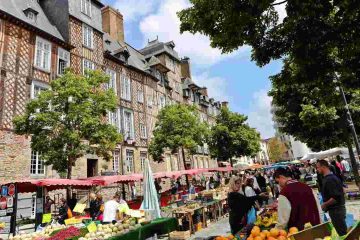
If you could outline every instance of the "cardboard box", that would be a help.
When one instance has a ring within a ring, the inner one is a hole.
[[[333,227],[331,223],[329,222],[323,224],[317,225],[311,228],[303,230],[296,234],[292,235],[290,239],[293,240],[310,240],[318,238],[323,238],[327,236],[331,236],[331,232]]]
[[[360,221],[358,221],[350,231],[345,237],[344,240],[359,240],[360,238]]]

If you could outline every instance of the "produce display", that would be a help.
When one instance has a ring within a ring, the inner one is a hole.
[[[73,237],[79,236],[80,234],[80,230],[78,228],[71,226],[71,227],[64,229],[63,229],[59,231],[50,237],[46,239],[50,240],[60,240],[69,239]]]
[[[254,226],[251,231],[251,233],[247,240],[286,240],[292,235],[298,233],[298,229],[295,227],[290,228],[288,232],[284,230],[280,230],[275,228],[273,228],[269,230],[263,230],[262,232],[259,226]]]
[[[43,231],[28,234],[20,233],[20,235],[14,236],[10,236],[9,239],[20,240],[36,240],[49,239],[51,234],[54,232],[56,232],[64,229],[67,227],[64,225],[55,225],[53,226],[48,226],[42,230]]]
[[[276,211],[272,210],[267,210],[269,211],[266,211],[262,214],[258,215],[255,223],[254,223],[256,226],[263,227],[267,228],[276,224],[277,223],[278,215]]]
[[[219,236],[214,239],[215,240],[230,240],[237,239],[232,235],[228,235],[230,236]]]
[[[128,220],[114,224],[103,225],[101,224],[97,225],[97,229],[96,232],[91,233],[87,233],[84,237],[79,238],[79,240],[97,240],[106,239],[117,236],[120,236],[129,232],[130,231],[135,230],[141,227],[141,225],[136,223],[135,219],[128,219]]]

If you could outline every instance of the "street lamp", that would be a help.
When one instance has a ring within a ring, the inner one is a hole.
[[[335,73],[336,80],[333,81],[339,85],[336,88],[341,94],[343,98],[345,104],[345,108],[347,116],[348,124],[350,128],[354,139],[358,157],[360,156],[360,149],[358,137],[356,131],[352,118],[351,113],[349,109],[348,103],[344,92],[342,87],[340,83],[338,73]]]

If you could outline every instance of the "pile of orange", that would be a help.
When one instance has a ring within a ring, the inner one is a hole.
[[[214,239],[216,240],[232,240],[236,238],[232,235],[230,235],[225,237],[223,236],[219,236]]]
[[[266,230],[261,231],[261,230],[258,226],[254,226],[251,232],[251,235],[246,239],[249,240],[287,240],[289,236],[298,232],[298,229],[295,227],[290,228],[288,232],[284,230],[280,230],[275,228],[270,229],[270,231]]]

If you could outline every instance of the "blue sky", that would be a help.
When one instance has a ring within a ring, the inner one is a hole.
[[[176,49],[181,57],[186,56],[190,57],[192,66],[192,75],[195,82],[199,85],[208,87],[209,96],[221,101],[229,101],[231,110],[248,115],[249,119],[248,121],[251,126],[257,128],[264,139],[274,135],[273,124],[271,119],[270,108],[271,99],[266,95],[271,86],[268,77],[280,71],[281,67],[281,61],[275,61],[262,68],[257,67],[255,63],[251,61],[250,56],[251,49],[248,47],[244,47],[235,52],[228,55],[222,55],[218,49],[212,49],[209,45],[210,42],[207,37],[198,34],[194,35],[189,33],[179,34],[179,21],[176,15],[176,12],[190,5],[188,0],[103,0],[104,3],[112,6],[117,9],[123,14],[125,23],[125,41],[138,49],[143,48],[147,43],[148,39],[152,40],[158,37],[160,41],[168,41],[173,40],[176,45]]]

